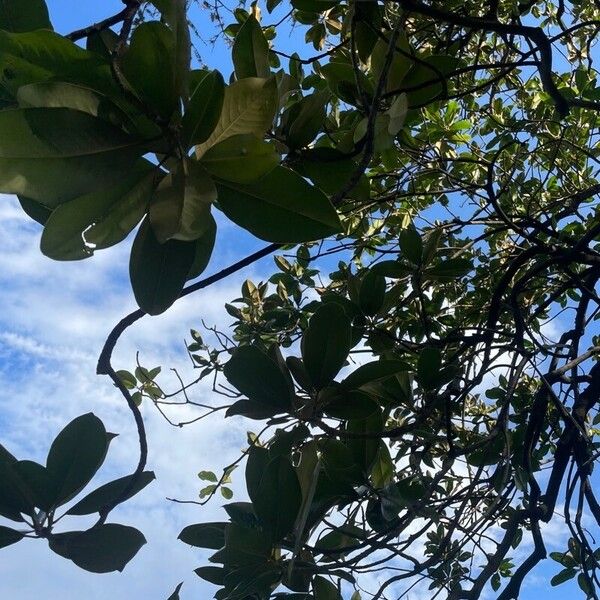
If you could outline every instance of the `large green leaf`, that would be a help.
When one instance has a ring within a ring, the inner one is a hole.
[[[341,227],[337,213],[325,195],[294,172],[284,167],[277,167],[266,175],[258,182],[246,185],[223,181],[217,183],[219,206],[230,219],[260,238],[269,241],[281,243],[304,242],[326,237],[339,232]]]
[[[342,190],[354,175],[358,167],[354,161],[335,149],[323,147],[318,147],[303,151],[298,161],[293,164],[293,168],[302,175],[308,178],[328,195],[333,195]],[[348,196],[356,200],[364,201],[368,200],[370,194],[368,177],[362,175],[352,190],[348,191]]]
[[[99,511],[113,502],[120,498],[124,501],[132,497],[144,488],[156,478],[152,471],[144,471],[136,480],[134,484],[122,499],[121,496],[123,492],[129,485],[134,475],[126,476],[115,480],[103,485],[90,493],[70,508],[67,514],[74,515],[82,515],[91,514]]]
[[[46,468],[38,463],[28,460],[17,461],[13,466],[14,471],[20,480],[24,484],[21,488],[31,504],[36,507],[46,512],[50,511],[55,504],[55,483]]]
[[[259,483],[258,491],[252,502],[256,515],[263,526],[272,534],[274,542],[284,538],[292,529],[302,502],[302,491],[296,473],[289,460],[286,456],[278,456],[268,463]]]
[[[145,219],[139,229],[133,244],[130,260],[130,278],[137,304],[148,314],[155,315],[165,311],[179,296],[187,280],[195,258],[196,246],[195,242],[188,242],[172,239],[160,245],[147,218]]]
[[[274,144],[262,140],[251,134],[240,134],[226,139],[209,149],[202,157],[200,163],[211,174],[223,180],[239,183],[250,183],[256,181],[275,168],[279,162],[279,157]]]
[[[321,576],[316,576],[313,582],[313,589],[315,600],[342,600],[342,597],[336,586],[328,580]]]
[[[7,518],[18,522],[23,520],[21,513],[31,515],[34,507],[26,486],[17,473],[14,468],[17,463],[17,459],[0,444],[0,482],[3,482],[0,486],[0,515]]]
[[[211,225],[210,212],[211,204],[217,199],[217,192],[214,182],[205,169],[194,160],[184,160],[179,163],[176,170],[168,175],[161,181],[156,190],[150,208],[150,221],[154,232],[159,242],[163,243],[170,239],[185,241],[192,241],[198,239],[207,229]]]
[[[16,193],[38,201],[51,208],[63,202],[94,190],[119,176],[130,167],[144,151],[137,140],[103,120],[79,111],[60,108],[30,108],[0,111],[0,190],[6,193]]]
[[[165,119],[169,119],[178,107],[178,98],[175,83],[175,40],[173,32],[165,25],[159,22],[146,22],[138,26],[133,33],[130,46],[128,50],[121,59],[121,69],[134,94],[153,111]]]
[[[268,406],[278,410],[278,412],[285,412],[291,409],[291,399],[293,391],[290,387],[287,379],[276,362],[264,352],[256,346],[243,346],[236,349],[231,358],[226,364],[223,372],[228,381],[237,389],[251,400]]]
[[[52,29],[45,0],[3,0],[0,3],[0,29],[12,32],[20,32],[33,31],[39,29]]]
[[[206,141],[219,122],[224,101],[225,91],[225,84],[222,76],[218,71],[214,70],[202,76],[192,91],[188,105],[182,120],[182,139],[186,148]]]
[[[111,188],[94,191],[60,205],[52,212],[45,225],[41,240],[41,250],[45,255],[57,260],[76,260],[91,257],[96,249],[109,247],[123,240],[143,217],[154,185],[155,174],[151,165],[144,161]]]
[[[351,348],[351,323],[340,304],[330,302],[320,306],[310,320],[309,325],[304,333],[301,346],[303,359],[305,367],[310,376],[314,386],[319,389],[330,383],[337,374],[344,364]]]
[[[105,573],[115,571],[123,571],[128,562],[132,559],[147,541],[141,532],[134,528],[123,525],[111,523],[93,527],[86,531],[78,531],[53,534],[49,541],[50,548],[56,553],[71,560],[81,568],[94,573]]]
[[[377,457],[381,441],[379,437],[383,431],[384,427],[383,415],[380,409],[365,419],[357,419],[348,422],[347,428],[348,432],[357,436],[348,439],[348,445],[354,457],[355,462],[362,468],[364,473],[369,473],[375,460]]]
[[[0,548],[3,548],[18,542],[25,536],[17,530],[4,526],[0,526]]]
[[[57,506],[63,504],[72,498],[87,485],[104,461],[108,446],[108,437],[102,421],[90,412],[71,421],[58,435],[51,445],[46,462],[46,467],[52,483],[52,503]]]
[[[268,42],[264,35],[262,28],[254,16],[250,15],[242,25],[239,30],[235,38],[232,51],[232,58],[235,70],[237,80],[252,77],[268,78],[270,74],[269,53],[269,47]]]
[[[178,539],[185,543],[196,547],[212,549],[221,549],[225,544],[225,529],[228,524],[224,522],[214,522],[212,523],[203,523],[186,526],[179,535]]]
[[[227,138],[235,135],[252,133],[260,137],[271,127],[278,105],[277,85],[275,78],[264,79],[252,77],[235,82],[226,88],[220,117],[214,129],[206,141],[196,147],[197,156],[201,157],[209,148]]]
[[[210,562],[217,563],[223,563],[233,566],[244,566],[260,564],[264,564],[268,559],[272,552],[272,543],[268,535],[258,529],[251,529],[232,523],[227,525],[225,532],[225,547],[209,558]]]
[[[342,381],[342,386],[347,389],[359,389],[393,377],[397,373],[404,372],[410,370],[410,366],[406,363],[402,361],[387,359],[381,359],[379,360],[370,362],[360,366]]]
[[[208,265],[214,248],[217,230],[216,222],[213,216],[209,213],[208,218],[208,223],[204,232],[194,243],[195,249],[194,260],[187,276],[188,280],[195,278],[202,274]]]
[[[287,144],[294,149],[301,148],[309,144],[318,134],[323,126],[326,116],[326,106],[330,97],[330,93],[326,91],[320,91],[304,97],[285,111],[282,117],[282,128],[284,137]]]
[[[55,80],[81,84],[106,93],[120,95],[120,89],[112,75],[110,62],[98,54],[87,51],[64,37],[47,30],[22,33],[11,33],[0,29],[0,72],[5,74],[0,81],[5,94],[14,98],[19,88],[28,84],[50,80]]]

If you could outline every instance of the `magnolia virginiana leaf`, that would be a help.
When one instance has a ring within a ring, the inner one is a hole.
[[[394,136],[397,135],[404,125],[408,110],[408,102],[407,95],[404,93],[397,96],[387,112],[390,118],[389,120],[388,129],[389,133]]]
[[[90,493],[68,510],[66,514],[73,515],[84,515],[98,512],[105,507],[119,498],[123,501],[132,497],[144,488],[156,478],[152,471],[144,471],[139,476],[125,497],[121,496],[123,492],[130,483],[132,479],[133,475],[122,477],[103,485]]]
[[[278,165],[280,158],[274,144],[262,140],[251,134],[241,134],[226,139],[209,149],[202,157],[200,163],[210,174],[227,181],[239,183],[250,183],[259,179]]]
[[[331,94],[327,91],[319,91],[303,98],[286,110],[282,118],[283,127],[282,128],[286,143],[292,148],[300,148],[309,144],[316,136],[320,132],[326,117],[326,107]]]
[[[351,348],[351,323],[341,306],[334,302],[330,302],[320,306],[311,318],[302,338],[301,348],[304,365],[315,387],[319,389],[325,386],[332,381],[344,364]]]
[[[252,77],[235,82],[226,88],[220,117],[216,126],[206,141],[196,147],[196,153],[199,158],[211,147],[229,137],[235,135],[252,133],[262,137],[271,126],[278,106],[277,87],[276,81],[273,77],[268,79]]]
[[[116,106],[112,101],[102,94],[88,87],[76,84],[52,81],[46,81],[22,86],[17,93],[17,100],[21,108],[66,108],[79,111],[105,120],[118,127],[127,124],[128,116]]]
[[[6,193],[15,193],[40,202],[51,209],[65,201],[97,189],[127,171],[144,151],[138,140],[103,120],[79,111],[60,108],[30,108],[0,111],[0,190]]]
[[[73,561],[76,565],[85,570],[96,573],[105,573],[115,571],[123,571],[128,562],[132,559],[146,542],[145,536],[135,528],[123,525],[110,523],[92,527],[86,531],[77,531],[54,534],[49,538],[50,548],[56,553]]]
[[[279,541],[292,531],[296,518],[302,502],[302,491],[295,471],[287,456],[279,456],[268,462],[258,487],[258,492],[252,502],[255,513],[261,523],[271,533],[273,541]]]
[[[217,191],[212,179],[204,169],[193,159],[180,162],[176,171],[166,176],[157,187],[150,206],[150,220],[154,232],[159,242],[163,243],[170,238],[185,241],[192,241],[198,239],[207,229],[210,223],[209,217],[211,205],[217,198]]]
[[[0,526],[0,548],[3,548],[18,542],[24,537],[24,534],[14,529],[4,526]]]
[[[286,378],[277,363],[257,346],[243,346],[236,349],[231,358],[226,364],[223,372],[229,383],[252,401],[274,408],[281,412],[289,411],[291,404],[292,391]]]
[[[171,239],[163,244],[159,244],[147,217],[141,225],[134,241],[130,258],[130,278],[137,304],[148,314],[155,315],[165,311],[179,296],[189,275],[195,258],[196,248],[195,243]]]
[[[202,523],[188,526],[183,529],[177,538],[187,544],[197,547],[212,549],[221,549],[225,544],[225,529],[228,523],[222,522],[217,522],[213,523]]]
[[[195,278],[202,274],[208,265],[214,248],[217,229],[215,219],[210,213],[208,216],[208,223],[204,232],[195,242],[195,252],[193,262],[188,274],[188,280]]]
[[[87,485],[102,464],[106,455],[108,444],[107,433],[101,420],[90,412],[71,421],[58,435],[51,445],[46,462],[46,467],[51,479],[53,488],[53,505],[59,505],[63,504],[72,498]]]
[[[0,72],[11,75],[8,77],[3,77],[0,84],[5,94],[14,97],[20,87],[32,83],[50,80],[55,80],[81,84],[106,93],[119,95],[121,92],[119,86],[112,76],[110,62],[96,53],[87,51],[64,37],[48,30],[22,33],[11,33],[0,29]]]
[[[182,120],[182,139],[186,148],[206,141],[217,125],[221,116],[225,93],[225,85],[222,75],[215,70],[205,74],[198,82],[192,91],[190,99]]]
[[[173,31],[163,23],[154,21],[142,23],[134,31],[129,48],[120,61],[120,67],[134,94],[153,111],[165,119],[169,119],[178,107],[178,91],[176,87],[175,63],[176,43]]]
[[[341,227],[336,211],[324,194],[293,171],[281,166],[275,168],[254,184],[239,184],[222,180],[217,182],[218,196],[218,205],[231,220],[260,238],[269,241],[283,243],[310,241],[338,233]]]
[[[269,45],[267,40],[264,35],[262,28],[254,16],[250,15],[241,26],[235,38],[232,50],[232,58],[235,69],[236,78],[239,80],[250,77],[257,77],[266,78],[270,75],[269,52]]]
[[[12,32],[24,32],[33,31],[39,29],[52,29],[45,0],[3,0],[0,3],[0,29]]]
[[[154,183],[154,175],[152,166],[144,161],[139,167],[113,187],[98,190],[61,204],[52,212],[45,225],[41,240],[41,250],[47,256],[56,260],[74,260],[83,259],[93,255],[95,249],[108,247],[124,239],[143,217]]]

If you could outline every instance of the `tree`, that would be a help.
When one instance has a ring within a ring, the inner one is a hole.
[[[225,416],[252,419],[261,433],[249,434],[247,450],[219,476],[204,470],[200,505],[219,493],[228,500],[233,469],[243,463],[249,501],[226,504],[227,522],[193,524],[181,531],[181,541],[216,552],[195,573],[217,586],[216,599],[398,598],[414,585],[430,586],[431,596],[474,600],[490,587],[501,600],[517,598],[525,577],[547,554],[542,525],[562,520],[570,530],[551,585],[576,578],[584,596],[598,598],[600,552],[594,541],[600,514],[591,477],[599,446],[600,340],[594,328],[600,312],[599,142],[597,124],[600,96],[594,57],[600,9],[598,1],[431,1],[273,0],[228,12],[223,4],[208,5],[218,36],[230,39],[234,76],[203,68],[191,69],[192,42],[185,0],[125,1],[121,12],[68,36],[54,33],[44,0],[6,0],[0,8],[0,192],[18,194],[23,210],[42,225],[41,252],[58,260],[79,260],[122,241],[138,226],[130,257],[131,284],[140,309],[124,318],[108,336],[97,366],[119,389],[135,418],[141,446],[134,473],[101,487],[68,508],[67,517],[98,513],[97,523],[86,531],[52,532],[61,507],[76,497],[102,465],[110,440],[101,421],[89,413],[70,423],[51,445],[46,466],[18,460],[0,445],[0,515],[14,523],[0,526],[0,547],[30,536],[46,539],[55,552],[94,573],[122,569],[145,541],[141,531],[108,521],[111,510],[152,482],[140,402],[157,405],[173,398],[160,387],[160,369],[116,370],[110,359],[115,345],[131,325],[273,253],[277,270],[266,282],[247,281],[226,309],[233,319],[232,332],[193,332],[187,349],[199,372],[195,381],[215,377],[215,392],[229,399]],[[269,244],[218,273],[191,283],[208,267],[217,229],[211,208]],[[291,23],[303,28],[307,45],[288,55],[277,47]],[[364,590],[364,576],[377,571],[380,584]]]

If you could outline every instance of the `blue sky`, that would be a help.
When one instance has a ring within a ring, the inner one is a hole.
[[[127,283],[128,243],[99,253],[94,259],[73,263],[55,263],[39,252],[39,227],[24,216],[13,197],[1,196],[0,201],[0,390],[0,441],[21,458],[43,461],[51,440],[69,420],[90,410],[101,417],[110,431],[119,432],[97,484],[131,472],[137,460],[136,435],[128,412],[110,382],[95,375],[96,356],[109,329],[125,314],[136,307]],[[110,519],[139,527],[146,535],[148,543],[122,574],[92,575],[51,553],[41,540],[26,540],[2,552],[0,563],[0,598],[59,600],[70,598],[125,600],[167,598],[177,583],[185,580],[182,599],[208,598],[210,587],[201,583],[191,571],[205,561],[205,555],[176,541],[180,529],[189,523],[224,519],[217,502],[202,509],[168,503],[164,497],[195,498],[201,485],[196,472],[208,468],[216,470],[230,462],[244,445],[248,422],[215,418],[181,430],[169,427],[154,410],[144,408],[150,447],[149,467],[156,471],[158,480],[132,501],[117,509]],[[137,349],[145,366],[177,367],[191,374],[181,341],[190,328],[199,328],[201,319],[224,328],[229,321],[222,304],[237,296],[243,279],[259,280],[271,271],[272,259],[267,258],[239,275],[178,303],[162,317],[147,318],[130,330],[117,350],[114,363],[118,368],[134,368]],[[121,9],[121,1],[48,0],[55,28],[62,33],[87,25]],[[217,270],[262,244],[230,225],[220,227],[217,248],[209,271]],[[546,579],[559,570],[552,563],[537,570],[521,596],[525,600],[544,594],[548,598],[565,598],[566,589],[550,590]],[[221,47],[198,46],[206,63],[230,73],[229,54]],[[565,538],[562,528],[548,530],[553,549],[562,549]],[[196,389],[197,399],[215,400],[207,386]],[[244,494],[240,476],[233,483],[238,499]],[[200,30],[211,27],[206,19],[200,21]],[[413,594],[413,600],[428,597]],[[73,526],[85,527],[86,520]]]

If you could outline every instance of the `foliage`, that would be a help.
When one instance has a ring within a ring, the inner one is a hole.
[[[503,600],[518,597],[524,578],[547,554],[542,525],[562,519],[571,533],[566,550],[549,555],[563,567],[550,582],[554,586],[576,577],[584,596],[598,598],[600,553],[589,530],[600,526],[600,510],[590,478],[597,454],[600,389],[599,339],[593,328],[599,317],[600,242],[597,116],[600,104],[595,57],[600,5],[594,1],[420,1],[267,0],[265,17],[258,6],[210,9],[220,37],[231,39],[233,75],[190,67],[191,46],[185,0],[149,4],[128,0],[120,14],[65,37],[51,31],[44,2],[5,2],[0,10],[0,192],[18,194],[24,210],[43,225],[41,251],[58,260],[78,260],[124,240],[139,224],[129,259],[131,284],[139,307],[112,331],[100,357],[99,373],[109,375],[128,403],[140,434],[140,460],[135,473],[97,490],[67,511],[72,515],[100,512],[100,522],[85,532],[53,533],[54,510],[81,490],[101,463],[91,460],[65,475],[50,457],[46,468],[2,454],[6,475],[1,515],[24,521],[58,553],[93,571],[122,568],[144,541],[140,533],[105,521],[109,511],[150,482],[140,403],[167,405],[171,397],[157,381],[161,370],[114,371],[111,350],[129,325],[275,252],[276,271],[266,282],[245,281],[239,298],[226,305],[233,333],[192,331],[188,351],[199,373],[194,382],[213,376],[216,390],[228,398],[225,416],[255,420],[261,433],[249,433],[246,451],[219,476],[202,470],[201,505],[218,493],[231,500],[233,469],[244,461],[248,501],[225,504],[226,520],[187,526],[180,534],[182,542],[214,552],[196,575],[217,586],[218,600],[379,598],[404,595],[416,584],[452,599],[475,599],[491,588]],[[217,229],[212,208],[269,245],[214,275],[184,287],[209,266]],[[307,58],[277,50],[279,40],[292,34],[290,23],[300,28],[316,54]],[[87,435],[72,456],[100,456]],[[17,542],[24,534],[2,526],[2,545]],[[377,571],[380,583],[365,591],[363,580]]]

